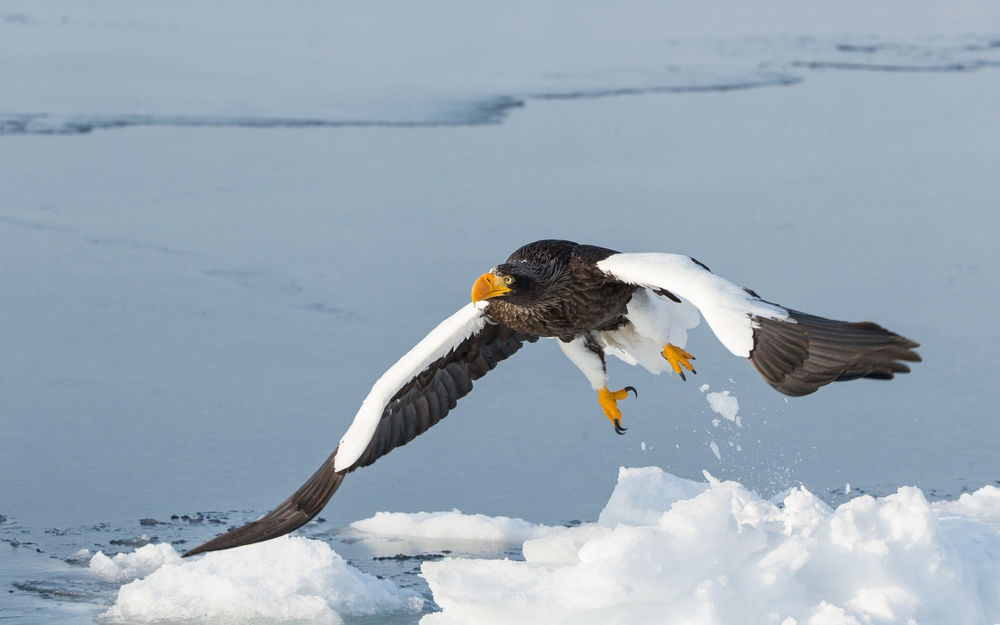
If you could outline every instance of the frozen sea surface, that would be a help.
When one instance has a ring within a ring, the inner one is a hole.
[[[998,67],[996,32],[983,33],[981,19],[995,10],[979,2],[959,2],[942,11],[896,0],[873,7],[828,1],[804,6],[787,0],[772,0],[746,7],[734,2],[705,9],[667,3],[623,2],[599,9],[567,1],[473,6],[453,0],[417,5],[399,2],[372,7],[350,7],[309,0],[283,12],[264,2],[164,2],[136,4],[121,0],[102,0],[78,6],[62,2],[5,9],[0,26],[6,50],[27,60],[5,66],[1,73],[7,88],[0,109],[0,133],[78,133],[135,126],[286,128],[399,127],[496,123],[531,100],[727,90],[788,85],[802,81],[804,69],[846,69],[903,72],[964,72]]]
[[[993,371],[1000,246],[996,246],[1000,91],[1000,16],[992,3],[813,4],[790,2],[698,8],[635,3],[603,8],[533,3],[501,10],[452,4],[342,8],[315,2],[280,11],[264,3],[0,3],[0,59],[0,85],[0,555],[1,618],[28,623],[82,623],[110,609],[122,584],[89,571],[97,550],[109,558],[167,542],[176,552],[261,514],[297,488],[336,444],[375,377],[440,320],[464,304],[472,280],[526,241],[557,236],[632,251],[683,251],[778,303],[834,318],[874,320],[922,343],[923,363],[891,383],[852,382],[798,400],[780,397],[702,328],[690,334],[699,374],[687,382],[612,363],[612,380],[641,391],[624,406],[628,436],[613,436],[584,379],[549,342],[530,346],[499,368],[435,429],[350,478],[322,515],[300,533],[331,545],[298,559],[343,557],[330,576],[382,575],[397,597],[419,596],[423,612],[388,606],[372,617],[324,600],[334,620],[411,623],[440,607],[443,621],[476,611],[463,570],[477,566],[491,593],[507,592],[532,569],[530,544],[564,549],[600,538],[620,466],[655,466],[707,489],[703,469],[722,480],[711,491],[760,508],[757,548],[778,549],[774,496],[803,483],[826,520],[902,507],[926,522],[913,553],[889,542],[873,520],[871,545],[885,544],[881,583],[917,595],[930,576],[905,585],[895,573],[938,549],[956,602],[948,608],[981,623],[995,622],[995,550],[975,561],[970,544],[992,545],[1000,470],[1000,395]],[[775,589],[775,611],[798,622],[870,613],[875,604],[927,623],[935,593],[915,602],[888,591],[870,601],[801,576],[819,568],[787,569]],[[702,599],[724,617],[737,578],[757,589],[746,559],[704,569]],[[564,592],[563,615],[580,607],[556,578],[574,572],[568,556],[538,579]],[[631,525],[653,535],[665,508],[638,501]],[[363,533],[352,524],[379,518],[410,530],[410,537]],[[454,510],[491,540],[455,537]],[[982,580],[978,618],[969,609],[969,580]],[[833,539],[803,549],[824,563]],[[667,570],[660,582],[695,583]],[[806,588],[802,604],[789,599],[791,588]],[[669,500],[695,501],[699,493],[681,492]],[[626,550],[603,555],[625,565]],[[663,543],[636,543],[662,554]]]
[[[988,485],[955,501],[928,502],[919,488],[903,487],[884,497],[861,496],[833,508],[802,486],[767,501],[734,481],[721,482],[705,472],[705,481],[684,480],[655,467],[620,469],[616,486],[597,521],[567,526],[543,526],[516,519],[452,512],[379,515],[354,523],[350,532],[320,540],[292,536],[184,561],[169,543],[150,544],[116,555],[78,553],[75,558],[78,602],[111,593],[101,582],[121,583],[110,606],[97,617],[101,623],[340,623],[344,622],[515,623],[797,623],[995,623],[1000,616],[1000,535],[995,521],[1000,517],[1000,489]],[[397,583],[362,572],[356,568],[389,561],[397,565]],[[399,549],[394,556],[369,555],[366,562],[348,563],[333,548],[357,551],[360,544],[371,554]],[[426,597],[405,585],[406,572],[419,572],[430,586]],[[435,541],[453,548],[427,551]]]

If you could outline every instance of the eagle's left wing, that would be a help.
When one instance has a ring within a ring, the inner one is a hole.
[[[538,337],[523,335],[505,326],[492,323],[484,317],[480,306],[470,303],[444,321],[379,378],[371,390],[339,444],[319,469],[291,496],[263,517],[219,536],[188,551],[185,556],[258,542],[286,534],[303,525],[321,511],[349,472],[372,463],[393,449],[410,441],[446,416],[459,399],[471,391],[473,382],[494,368],[498,362],[518,351],[525,341],[534,342]]]
[[[704,264],[684,255],[660,253],[615,253],[596,263],[598,268],[616,279],[661,293],[666,292],[685,299],[698,308],[717,337],[729,351],[738,356],[747,357],[766,381],[781,393],[795,396],[808,394],[833,381],[854,379],[862,377],[887,379],[910,370],[903,361],[920,361],[919,355],[913,350],[918,344],[871,322],[847,322],[828,319],[795,311],[761,299],[756,293],[712,273]]]

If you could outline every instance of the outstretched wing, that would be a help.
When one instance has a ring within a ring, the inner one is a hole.
[[[487,321],[475,304],[469,304],[444,321],[394,365],[376,382],[340,443],[323,464],[296,492],[263,517],[219,536],[188,551],[185,556],[258,542],[286,534],[303,525],[321,511],[349,472],[372,463],[393,449],[407,443],[446,416],[459,399],[471,391],[473,381],[482,377],[500,362],[519,350],[525,341],[534,342],[537,337],[520,334],[507,327]]]
[[[698,308],[717,337],[733,354],[748,358],[768,383],[782,393],[795,396],[808,394],[831,382],[863,377],[889,379],[896,373],[909,372],[908,366],[901,361],[920,361],[919,355],[913,350],[918,344],[871,322],[848,322],[831,320],[788,309],[761,299],[756,293],[715,275],[702,263],[684,255],[656,253],[630,254],[619,252],[596,263],[601,270],[617,279],[656,291],[666,291],[689,301]]]

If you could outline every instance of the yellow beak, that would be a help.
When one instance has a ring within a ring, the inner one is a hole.
[[[511,290],[492,273],[485,273],[474,282],[471,293],[472,302],[476,302],[505,294]]]

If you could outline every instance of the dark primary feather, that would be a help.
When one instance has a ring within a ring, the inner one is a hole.
[[[912,350],[920,345],[871,322],[851,322],[837,321],[790,310],[790,320],[755,318],[754,347],[750,354],[752,364],[770,385],[785,395],[800,396],[812,393],[825,384],[861,378],[890,379],[897,373],[909,372],[909,367],[901,361],[918,362],[922,358]]]
[[[293,494],[263,517],[220,535],[186,552],[185,557],[204,552],[224,549],[263,541],[286,534],[303,525],[319,513],[339,487],[346,473],[333,470],[337,450],[335,449],[319,469]]]
[[[360,467],[371,464],[394,448],[404,445],[446,416],[459,399],[472,391],[472,382],[482,377],[499,363],[519,350],[524,342],[534,342],[538,337],[523,334],[498,324],[488,324],[482,330],[466,339],[446,355],[432,363],[410,381],[393,397],[385,408],[372,440],[357,462],[346,470],[334,471],[336,449],[316,472],[292,495],[263,517],[220,535],[188,551],[185,556],[259,542],[286,534],[303,525],[320,512],[339,487],[346,474]]]

